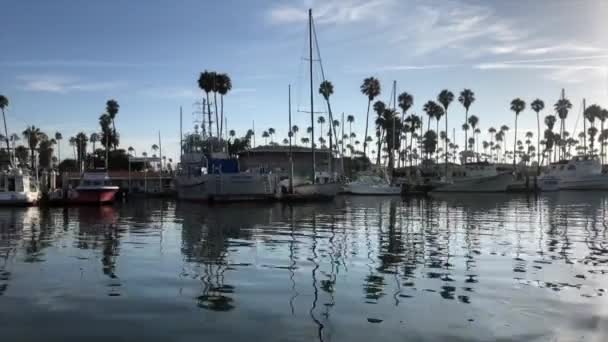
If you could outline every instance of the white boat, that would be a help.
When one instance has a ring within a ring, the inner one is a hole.
[[[608,175],[602,172],[602,165],[598,158],[593,156],[585,156],[581,157],[575,157],[568,161],[562,161],[552,164],[545,168],[539,179],[539,186],[542,191],[573,190],[608,190]]]
[[[444,177],[441,181],[436,183],[436,187],[431,192],[505,192],[508,186],[513,182],[514,178],[512,172],[498,172],[495,165],[487,162],[479,162],[475,163],[468,163],[453,169],[448,178]]]
[[[280,192],[278,175],[258,171],[242,172],[233,170],[210,170],[208,160],[203,153],[185,153],[181,159],[181,167],[175,177],[175,184],[178,198],[186,200],[209,201],[230,201],[269,200],[277,199]],[[219,154],[215,153],[212,157],[218,160],[237,162]]]
[[[38,182],[29,172],[29,171],[18,168],[14,168],[7,171],[2,171],[0,174],[0,205],[34,205],[39,201],[41,193],[40,192]]]
[[[385,178],[375,174],[360,174],[355,181],[353,181],[347,184],[347,192],[354,195],[382,195],[397,196],[401,195],[401,186],[392,184]]]

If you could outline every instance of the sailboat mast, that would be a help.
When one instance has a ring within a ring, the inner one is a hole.
[[[288,103],[289,109],[288,107],[289,119],[288,135],[289,139],[289,159],[290,167],[289,188],[289,192],[293,194],[293,187],[294,167],[293,163],[292,144],[292,138],[293,134],[292,130],[291,111],[291,85],[289,85],[288,88]]]
[[[312,9],[309,9],[309,65],[310,87],[310,115],[312,132],[311,133],[311,144],[312,166],[312,183],[315,184],[316,167],[315,162],[315,150],[314,127],[314,111],[313,88],[313,73],[312,40]]]

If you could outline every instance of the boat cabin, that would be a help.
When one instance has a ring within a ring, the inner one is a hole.
[[[22,170],[18,169],[17,170],[5,171],[0,172],[0,192],[37,192],[38,190],[37,183],[28,172],[24,173]]]

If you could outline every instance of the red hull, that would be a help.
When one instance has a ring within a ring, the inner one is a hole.
[[[75,196],[69,199],[69,203],[82,204],[92,204],[97,203],[101,204],[106,203],[111,203],[115,201],[115,194],[119,191],[114,189],[86,190],[81,189],[75,191]]]

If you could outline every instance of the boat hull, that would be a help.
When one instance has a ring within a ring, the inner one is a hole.
[[[341,188],[341,185],[337,183],[327,183],[325,184],[305,184],[294,186],[293,194],[286,193],[281,196],[281,199],[287,201],[301,201],[324,200],[332,200],[339,192]]]
[[[506,192],[507,187],[513,182],[513,175],[510,173],[504,173],[493,176],[458,180],[447,184],[441,185],[431,191],[434,192],[447,192],[470,193],[491,193]]]
[[[401,196],[401,187],[397,186],[382,185],[380,186],[376,185],[354,184],[348,184],[348,193],[354,195],[360,195],[383,196]]]
[[[182,200],[199,201],[221,201],[225,202],[238,201],[273,200],[277,199],[278,189],[278,181],[276,176],[272,175],[253,174],[245,173],[237,173],[233,174],[218,174],[204,175],[193,177],[183,176],[179,176],[175,178],[176,187],[178,199]]]
[[[28,206],[37,204],[39,199],[39,192],[2,192],[0,195],[0,206]]]
[[[115,196],[119,189],[78,189],[69,193],[67,201],[70,204],[106,204],[113,203],[115,199]]]
[[[602,190],[608,190],[608,176],[602,175],[592,175],[576,179],[566,179],[560,180],[559,185],[559,190],[579,190],[583,191]]]

